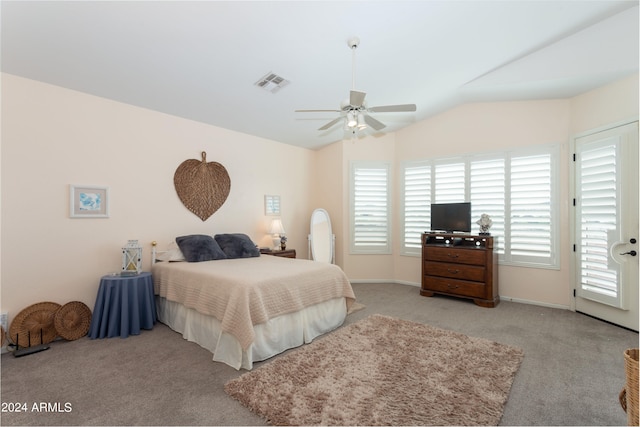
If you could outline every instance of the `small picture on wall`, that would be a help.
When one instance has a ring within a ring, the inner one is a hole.
[[[70,185],[70,218],[105,218],[109,217],[109,187]]]
[[[276,195],[265,195],[265,215],[275,216],[279,216],[281,214],[280,209],[280,196]]]

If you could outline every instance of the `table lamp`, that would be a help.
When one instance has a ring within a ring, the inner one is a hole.
[[[272,219],[269,230],[269,234],[272,234],[272,239],[274,250],[277,250],[281,249],[281,236],[285,234],[285,230],[282,224],[281,219]]]

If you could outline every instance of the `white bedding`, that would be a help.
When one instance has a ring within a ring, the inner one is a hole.
[[[342,324],[349,307],[355,299],[350,283],[340,268],[331,264],[269,256],[210,261],[194,263],[155,263],[152,268],[159,320],[182,334],[185,339],[196,342],[214,353],[214,360],[221,361],[237,369],[251,369],[254,361],[263,360],[290,348],[304,344]]]
[[[213,360],[224,363],[236,369],[251,370],[254,362],[265,360],[284,351],[310,342],[315,338],[340,326],[346,317],[347,311],[344,298],[338,298],[306,308],[294,313],[282,315],[254,327],[256,338],[248,349],[244,351],[236,338],[232,335],[222,331],[220,321],[211,316],[204,315],[175,302],[156,296],[158,320],[181,334],[187,341],[194,342],[213,353]]]

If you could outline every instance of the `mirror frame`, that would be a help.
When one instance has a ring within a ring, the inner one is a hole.
[[[318,208],[313,211],[311,215],[310,222],[310,230],[308,238],[309,248],[309,259],[316,261],[316,252],[314,249],[314,218],[318,215],[323,215],[326,219],[328,225],[329,239],[329,252],[328,261],[322,260],[320,261],[324,262],[335,263],[335,235],[332,231],[332,227],[330,217],[328,213],[325,209]]]

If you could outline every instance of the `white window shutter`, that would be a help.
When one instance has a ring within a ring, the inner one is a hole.
[[[457,162],[455,163],[444,163],[436,164],[435,169],[435,178],[434,195],[435,203],[450,203],[465,202],[466,198],[465,183],[466,183],[465,162]]]
[[[411,254],[418,255],[421,253],[421,234],[430,229],[431,179],[431,166],[424,163],[414,163],[410,164],[406,164],[403,170],[403,239],[401,253],[407,255]]]
[[[472,227],[473,233],[479,232],[479,225],[474,223],[484,214],[489,215],[492,221],[492,225],[489,231],[492,235],[498,237],[497,241],[496,252],[500,254],[504,253],[505,217],[505,208],[506,204],[505,193],[505,160],[503,155],[497,158],[482,160],[473,160],[470,165],[470,200],[472,204]]]
[[[512,261],[549,264],[553,256],[552,215],[553,192],[551,178],[552,167],[550,154],[513,157],[511,161],[510,186],[510,217],[509,250]]]
[[[366,164],[353,162],[351,172],[351,253],[390,253],[391,249],[389,224],[390,216],[389,167],[388,163]]]
[[[581,153],[581,174],[578,179],[579,191],[580,228],[581,237],[579,250],[580,256],[580,267],[581,293],[583,297],[620,307],[622,303],[619,292],[619,279],[615,268],[610,268],[610,261],[609,248],[611,236],[619,235],[617,213],[619,180],[616,166],[618,162],[616,145],[607,145],[606,141],[602,146],[595,146]]]
[[[558,268],[558,230],[557,221],[558,209],[557,192],[554,183],[558,173],[557,159],[559,155],[559,146],[555,144],[525,148],[510,152],[486,153],[453,158],[406,162],[402,171],[403,184],[402,211],[403,217],[401,255],[420,255],[420,233],[430,229],[430,203],[453,203],[470,201],[472,205],[472,234],[480,231],[475,223],[484,212],[492,218],[491,235],[497,237],[497,251],[503,264],[548,268]]]

